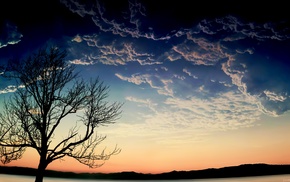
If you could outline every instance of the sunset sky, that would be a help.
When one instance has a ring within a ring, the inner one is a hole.
[[[149,173],[157,173],[175,170],[194,170],[208,168],[214,168],[251,163],[290,164],[290,32],[289,11],[285,1],[275,1],[276,4],[258,4],[252,1],[197,1],[182,0],[176,1],[131,0],[43,0],[39,1],[33,0],[24,1],[8,0],[4,11],[0,11],[0,63],[6,64],[10,59],[23,59],[45,45],[56,45],[68,51],[67,61],[75,65],[83,78],[98,77],[110,86],[109,101],[124,102],[121,118],[114,124],[98,127],[98,133],[108,137],[100,146],[100,150],[107,146],[107,151],[117,146],[122,149],[121,153],[113,156],[101,168],[91,169],[69,158],[51,163],[47,169],[81,172],[112,172],[131,171]],[[9,163],[13,166],[37,167],[39,157],[34,150],[28,149],[22,159]],[[17,88],[13,81],[0,77],[0,107],[4,99],[14,93]],[[69,116],[57,132],[56,139],[67,135],[65,131],[75,116]]]

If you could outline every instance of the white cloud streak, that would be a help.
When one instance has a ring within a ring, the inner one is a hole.
[[[0,89],[0,94],[12,93],[16,91],[17,91],[18,88],[22,88],[25,86],[22,85],[18,86],[18,87],[14,85],[10,85],[5,88],[1,90]]]
[[[7,47],[5,46],[16,44],[20,42],[23,35],[20,33],[19,32],[17,26],[10,22],[6,22],[6,24],[4,26],[2,34],[0,37],[0,48]]]

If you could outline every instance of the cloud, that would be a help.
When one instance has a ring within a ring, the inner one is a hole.
[[[81,36],[79,35],[77,35],[71,40],[79,43],[83,41]]]
[[[16,44],[22,40],[20,39],[24,36],[22,34],[18,32],[17,26],[11,22],[6,22],[2,28],[2,30],[0,36],[0,48],[7,47],[5,46]]]
[[[265,22],[263,23],[243,22],[236,17],[232,16],[226,16],[210,20],[204,20],[199,23],[195,31],[190,31],[186,34],[188,40],[183,42],[180,46],[175,46],[174,50],[180,54],[185,60],[190,61],[197,65],[210,65],[214,66],[217,63],[221,63],[223,72],[231,78],[232,84],[237,86],[240,91],[247,97],[254,99],[261,112],[275,116],[281,115],[290,109],[289,94],[290,88],[286,82],[289,75],[289,71],[287,62],[290,58],[287,51],[289,36],[289,29],[286,24],[280,23]],[[187,70],[184,70],[190,76],[194,75]]]
[[[124,132],[129,131],[126,135],[139,136],[141,137],[143,134],[153,136],[160,139],[160,144],[164,144],[173,139],[173,141],[179,142],[187,138],[189,142],[199,142],[201,136],[209,135],[216,131],[226,131],[255,126],[261,115],[254,100],[246,96],[239,92],[230,91],[230,92],[221,93],[219,97],[214,97],[206,99],[202,99],[194,96],[185,99],[174,97],[168,97],[162,102],[159,100],[143,99],[131,96],[127,96],[126,100],[137,104],[140,110],[145,110],[148,112],[134,112],[134,114],[141,122],[135,122],[132,124],[126,123],[120,123],[120,129],[123,128]],[[182,137],[177,133],[183,133]],[[197,135],[192,136],[194,132]],[[171,136],[167,136],[170,132]],[[194,138],[191,138],[187,136],[191,136]]]
[[[86,15],[95,15],[95,13],[92,8],[94,7],[92,3],[93,2],[87,1],[88,4],[84,4],[79,2],[80,1],[60,0],[61,4],[62,3],[69,8],[72,12],[76,13],[82,17],[84,17]]]
[[[15,92],[18,88],[19,87],[12,85],[10,85],[5,88],[1,90],[0,89],[0,94],[3,94]]]
[[[283,95],[279,94],[279,95],[273,92],[266,90],[265,89],[264,93],[269,100],[273,101],[282,102],[286,100],[287,98],[288,97],[289,97],[287,93]]]
[[[173,95],[173,91],[172,87],[173,81],[170,79],[166,79],[157,74],[135,74],[130,76],[132,77],[127,77],[117,73],[116,76],[122,80],[126,81],[139,85],[143,83],[148,85],[151,88],[157,91],[157,93],[161,95],[165,95],[169,96]]]
[[[198,77],[192,74],[188,69],[184,68],[183,71],[183,72],[192,77],[195,79],[198,79]]]
[[[182,99],[191,98],[193,94],[197,94],[198,98],[214,98],[222,94],[237,90],[256,105],[260,112],[267,113],[271,115],[280,115],[290,110],[289,93],[290,89],[287,83],[289,72],[285,64],[289,58],[286,54],[288,50],[278,50],[278,47],[285,47],[285,41],[289,40],[289,29],[287,24],[268,22],[248,22],[231,15],[209,19],[205,18],[185,28],[182,24],[176,29],[168,31],[155,29],[156,25],[150,24],[152,20],[147,7],[136,1],[130,1],[126,4],[121,6],[111,5],[105,1],[77,2],[70,0],[61,0],[69,9],[83,17],[91,17],[93,21],[100,31],[96,34],[75,36],[72,43],[81,45],[85,51],[83,57],[75,58],[72,63],[86,65],[98,63],[123,67],[129,70],[126,74],[119,70],[115,75],[119,79],[132,83],[138,86],[147,86],[160,95]],[[272,56],[271,52],[279,53]]]
[[[280,41],[289,39],[289,29],[287,24],[283,24],[282,22],[278,23],[269,22],[258,24],[259,23],[248,22],[244,22],[240,21],[237,17],[231,16],[226,16],[221,18],[217,18],[215,22],[221,25],[222,25],[223,30],[229,30],[234,33],[231,34],[240,34],[246,37],[247,37],[258,40],[258,41],[267,40],[278,40]]]
[[[258,104],[261,111],[265,113],[273,116],[277,116],[285,113],[290,109],[290,100],[288,95],[290,91],[290,87],[288,83],[289,73],[289,69],[286,63],[289,58],[287,55],[286,50],[281,50],[283,46],[279,46],[278,40],[274,40],[278,42],[272,42],[265,41],[260,43],[260,46],[256,47],[254,52],[249,52],[245,51],[243,52],[238,50],[236,55],[229,55],[228,61],[222,64],[222,68],[225,73],[230,76],[234,85],[238,86],[239,90],[243,93],[248,96],[256,99]],[[274,50],[274,49],[271,45],[275,44],[280,51]],[[271,54],[270,58],[267,54]],[[273,54],[272,52],[277,52]]]
[[[86,43],[88,47],[82,45],[82,49],[85,53],[88,52],[85,56],[90,62],[97,63],[99,62],[108,65],[114,65],[116,66],[121,65],[125,65],[131,62],[137,62],[141,65],[146,65],[161,64],[161,63],[153,59],[154,55],[150,53],[144,52],[144,50],[137,48],[139,47],[133,43],[135,42],[127,43],[130,42],[118,38],[111,40],[105,36],[95,35],[90,35],[78,36],[78,41],[79,39],[83,40],[79,43]],[[75,47],[76,45],[71,44]]]
[[[70,64],[84,65],[92,65],[93,63],[94,62],[90,61],[89,62],[84,60],[76,59],[68,62],[72,63]]]
[[[165,103],[175,110],[182,115],[183,118],[187,118],[187,123],[193,122],[193,124],[197,127],[212,129],[216,130],[223,130],[236,129],[242,127],[248,127],[253,126],[254,122],[258,120],[261,113],[257,110],[257,106],[254,100],[248,98],[242,94],[237,92],[227,92],[225,93],[221,93],[219,97],[215,97],[206,99],[201,99],[194,97],[186,99],[176,98],[168,98]]]
[[[61,2],[73,12],[79,14],[81,17],[90,16],[95,24],[101,31],[105,32],[109,32],[113,34],[118,35],[122,37],[130,36],[133,38],[145,38],[155,40],[167,40],[171,37],[167,35],[155,35],[152,29],[142,22],[146,22],[146,8],[142,4],[135,1],[129,1],[126,7],[120,4],[119,8],[124,7],[123,9],[119,9],[119,11],[116,11],[116,7],[118,7],[118,2],[114,2],[114,7],[110,7],[113,5],[102,1],[92,1],[84,3],[77,2],[72,0],[61,0]],[[111,10],[115,13],[110,14]]]
[[[135,83],[133,84],[139,85],[143,83],[146,83],[146,77],[148,77],[148,75],[139,75],[135,74],[130,77],[127,77],[122,75],[118,73],[115,74],[119,79],[130,82],[131,83]]]
[[[126,97],[126,100],[132,102],[134,102],[138,104],[138,106],[144,107],[148,107],[150,110],[155,111],[155,107],[157,106],[157,103],[155,103],[149,99],[142,99],[130,96]]]

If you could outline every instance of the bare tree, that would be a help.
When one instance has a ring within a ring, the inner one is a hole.
[[[120,150],[117,146],[109,153],[103,149],[96,154],[96,147],[107,137],[96,135],[97,126],[110,124],[120,118],[122,103],[114,102],[110,104],[107,100],[109,89],[98,77],[85,82],[75,71],[75,67],[64,60],[68,53],[55,47],[40,49],[40,50],[20,63],[11,64],[4,74],[17,80],[18,88],[10,98],[5,101],[2,113],[0,113],[0,156],[1,162],[5,164],[15,160],[20,159],[27,148],[32,148],[36,150],[40,158],[36,176],[35,182],[42,182],[46,167],[52,162],[63,157],[71,157],[83,164],[92,168],[100,166],[113,155],[119,154]],[[72,114],[77,114],[74,122],[70,122],[70,129],[64,137],[55,143],[56,136],[55,135],[57,129],[67,116]]]

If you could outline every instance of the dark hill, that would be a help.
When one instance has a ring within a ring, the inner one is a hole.
[[[271,175],[286,174],[290,174],[290,165],[280,165],[258,164],[244,164],[237,166],[232,166],[220,168],[211,168],[202,170],[180,171],[175,171],[157,174],[148,174],[132,172],[106,173],[83,173],[63,172],[59,171],[47,170],[45,174],[46,177],[71,178],[92,179],[106,179],[133,180],[140,179],[144,180],[163,179],[191,179],[214,178],[239,177]],[[0,173],[5,174],[22,175],[26,175],[35,176],[37,170],[33,168],[19,167],[14,167],[0,166]]]

